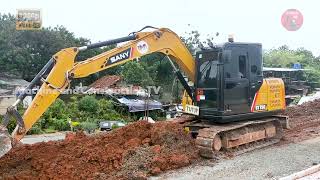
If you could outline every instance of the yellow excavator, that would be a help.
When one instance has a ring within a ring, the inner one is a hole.
[[[85,77],[89,75],[139,58],[145,55],[156,52],[164,54],[172,66],[176,75],[185,89],[183,101],[184,111],[194,117],[193,121],[185,124],[185,128],[196,138],[196,144],[199,148],[202,156],[212,158],[220,149],[241,152],[278,142],[282,135],[281,117],[274,115],[278,112],[285,109],[285,97],[283,80],[274,78],[264,79],[262,75],[262,48],[260,43],[241,43],[235,42],[231,39],[223,44],[201,49],[193,56],[177,34],[166,28],[145,27],[140,31],[132,33],[128,36],[79,47],[74,47],[63,49],[55,54],[34,78],[24,92],[20,94],[16,101],[8,110],[0,129],[0,156],[4,155],[22,139],[26,133],[63,91],[67,89],[73,79]],[[83,61],[76,62],[75,58],[78,53],[86,50],[111,45],[121,43],[121,45],[115,48]],[[35,85],[43,82],[31,104],[22,116],[17,112],[16,107],[28,94]],[[6,128],[12,116],[18,123],[10,138]],[[187,81],[184,75],[193,83],[191,87]],[[154,28],[149,32],[142,31],[147,28]]]

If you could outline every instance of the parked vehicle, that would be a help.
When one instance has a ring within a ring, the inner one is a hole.
[[[125,126],[126,124],[122,122],[118,121],[103,121],[99,123],[99,129],[102,131],[111,131],[111,130],[116,128]]]

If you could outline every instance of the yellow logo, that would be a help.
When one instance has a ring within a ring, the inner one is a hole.
[[[42,13],[40,9],[19,9],[17,10],[16,19],[16,29],[19,30],[37,30],[41,29],[42,25]]]

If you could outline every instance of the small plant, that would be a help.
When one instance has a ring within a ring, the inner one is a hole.
[[[119,127],[117,123],[116,123],[114,123],[111,128],[114,129],[120,128]]]
[[[90,122],[81,122],[80,125],[81,129],[85,130],[86,132],[90,133],[94,132],[94,130],[98,127],[96,123]]]
[[[43,133],[53,133],[57,132],[57,130],[50,128],[42,130],[45,132]]]

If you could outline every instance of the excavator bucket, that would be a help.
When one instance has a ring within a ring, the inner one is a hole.
[[[7,152],[11,150],[12,146],[12,143],[11,138],[8,132],[7,128],[2,125],[0,125],[0,157],[1,157],[7,153]]]

